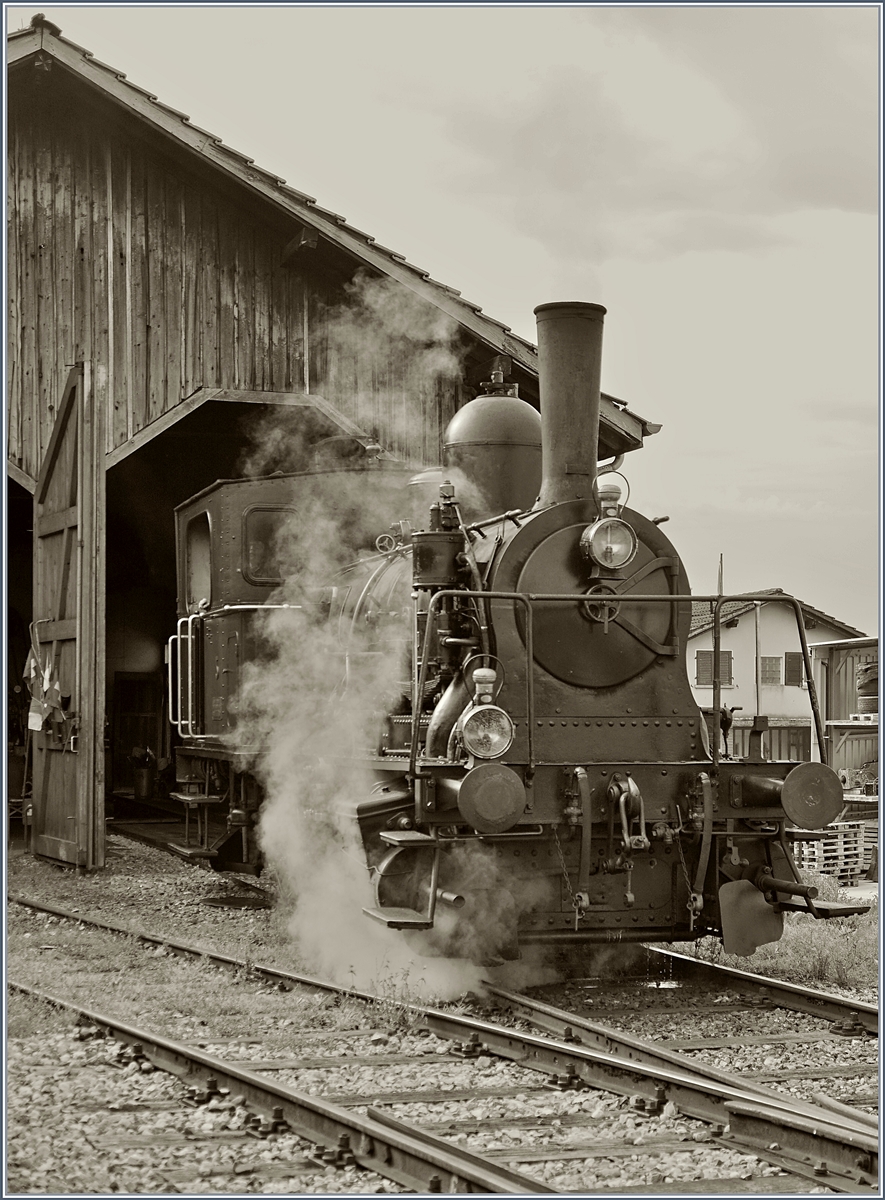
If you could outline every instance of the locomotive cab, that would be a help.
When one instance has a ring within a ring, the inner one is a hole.
[[[286,482],[279,478],[218,481],[176,510],[176,548],[179,582],[177,633],[170,641],[171,718],[180,736],[216,742],[235,731],[240,664],[256,658],[251,616],[266,609],[274,589],[280,586],[292,564],[286,562],[285,531],[288,523],[297,517],[295,477]]]
[[[307,568],[300,531],[320,503],[327,512],[337,504],[348,515],[356,494],[369,511],[371,495],[381,509],[389,509],[392,495],[399,497],[408,474],[396,461],[349,455],[350,461],[329,465],[341,456],[327,450],[316,469],[294,474],[218,481],[176,509],[177,626],[167,645],[169,718],[178,736],[175,750],[176,788],[171,797],[189,805],[201,805],[218,816],[215,835],[190,852],[229,869],[256,873],[261,863],[256,831],[262,794],[251,768],[261,749],[252,730],[239,727],[238,712],[245,672],[269,653],[262,634],[263,622],[274,609],[298,609],[304,601],[312,603],[323,589],[298,583]],[[349,522],[353,550],[369,539],[370,517],[365,525],[358,519]]]

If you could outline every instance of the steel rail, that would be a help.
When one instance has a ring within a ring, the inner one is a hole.
[[[639,1096],[658,1104],[668,1100],[689,1116],[724,1126],[730,1123],[730,1104],[756,1105],[780,1131],[779,1143],[782,1147],[792,1139],[788,1119],[801,1115],[820,1142],[814,1159],[837,1177],[844,1165],[839,1156],[833,1161],[833,1146],[841,1146],[841,1158],[848,1156],[849,1165],[860,1159],[878,1164],[878,1139],[869,1126],[856,1121],[850,1128],[844,1114],[806,1105],[791,1096],[769,1099],[743,1085],[733,1086],[700,1075],[694,1067],[681,1062],[679,1069],[619,1057],[609,1052],[507,1028],[473,1017],[404,1002],[401,1007],[420,1016],[428,1029],[439,1036],[459,1042],[465,1055],[475,1056],[483,1051],[555,1077],[559,1085],[569,1087],[594,1086],[618,1095]],[[114,923],[93,921],[58,907],[10,896],[12,900],[181,952],[198,956],[227,968],[244,969],[286,987],[299,985],[377,1003],[382,997],[301,974],[258,965],[246,964],[229,956],[156,935],[142,934]],[[851,1165],[850,1186],[874,1184],[873,1171],[858,1171]],[[805,1146],[807,1139],[804,1129],[800,1139]]]
[[[505,1005],[514,1016],[520,1017],[572,1044],[576,1041],[610,1053],[627,1060],[667,1069],[671,1069],[737,1090],[755,1094],[766,1103],[783,1102],[784,1095],[761,1083],[741,1077],[699,1060],[691,1059],[658,1043],[639,1038],[527,996],[483,981],[483,988],[491,997]],[[853,1111],[834,1100],[830,1114],[837,1113],[846,1124],[850,1124],[862,1131],[878,1127],[878,1119],[872,1115]],[[828,1098],[822,1096],[813,1104],[791,1096],[790,1104],[793,1111],[806,1113],[810,1117],[821,1116],[821,1109],[830,1109]],[[770,1039],[776,1043],[778,1039],[775,1032]]]
[[[745,1136],[758,1158],[771,1161],[789,1160],[789,1170],[818,1182],[823,1174],[830,1188],[853,1193],[878,1194],[878,1132],[856,1124],[849,1127],[842,1114],[819,1109],[816,1113],[799,1110],[799,1102],[791,1096],[772,1101],[740,1088],[734,1088],[679,1071],[624,1060],[607,1053],[507,1029],[471,1018],[473,1052],[487,1051],[533,1069],[555,1074],[561,1087],[592,1086],[615,1094],[645,1097],[657,1106],[668,1100],[685,1114],[722,1127],[729,1126],[728,1135],[718,1137],[720,1144],[733,1147],[731,1125],[750,1118],[741,1114],[752,1112],[755,1124]],[[468,1028],[467,1020],[455,1014],[426,1009],[425,1023],[437,1036],[456,1037],[458,1030]],[[763,1138],[757,1131],[763,1127],[769,1131]]]
[[[655,947],[648,947],[650,952],[663,956],[681,966],[693,968],[701,972],[711,971],[740,983],[765,992],[780,1006],[831,1020],[843,1020],[847,1017],[856,1017],[866,1031],[878,1035],[879,1027],[879,1012],[877,1006],[760,975],[740,969],[707,962],[688,955]]]
[[[812,1163],[813,1178],[836,1190],[859,1192],[865,1187],[881,1195],[878,1186],[878,1153],[869,1153],[859,1141],[853,1148],[845,1137],[829,1133],[800,1114],[773,1121],[770,1111],[758,1105],[738,1103],[729,1105],[729,1144],[764,1157],[772,1150],[776,1153],[769,1160],[790,1170],[805,1173],[807,1164]]]
[[[768,992],[780,1006],[832,1020],[856,1016],[867,1032],[878,1034],[878,1009],[875,1005],[842,997],[733,968],[723,966],[649,945],[647,950],[699,971],[712,971]],[[121,923],[84,916],[77,912],[20,894],[8,892],[9,901],[70,920],[85,923],[181,953],[204,958],[226,968],[244,969],[278,983],[303,985],[326,991],[342,991],[368,1002],[377,1002],[379,998],[375,993],[343,988],[324,980],[259,964],[251,964],[206,947],[187,943],[164,935],[147,933]],[[571,1013],[568,1024],[575,1024]],[[486,984],[491,992],[494,985]]]
[[[358,1165],[419,1192],[500,1193],[511,1195],[532,1195],[554,1191],[538,1180],[485,1160],[425,1131],[414,1131],[400,1123],[393,1125],[336,1105],[318,1097],[301,1093],[201,1050],[130,1025],[110,1015],[90,1010],[76,1003],[9,980],[9,988],[59,1008],[70,1010],[125,1044],[141,1048],[139,1052],[156,1065],[180,1077],[196,1075],[215,1081],[216,1090],[224,1088],[243,1096],[246,1103],[278,1124],[284,1120],[289,1131],[315,1144],[335,1144],[350,1152]]]

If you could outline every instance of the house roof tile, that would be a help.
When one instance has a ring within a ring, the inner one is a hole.
[[[689,639],[713,628],[712,603],[708,601],[692,601],[692,616]],[[849,637],[866,637],[862,632],[800,600],[804,618],[826,623],[843,632]],[[723,627],[731,620],[753,611],[755,601],[736,598],[723,603],[721,610]],[[779,588],[762,589],[753,595],[783,595],[783,589]]]

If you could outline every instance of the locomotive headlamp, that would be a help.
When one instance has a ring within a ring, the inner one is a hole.
[[[514,738],[514,725],[508,714],[496,705],[487,704],[471,710],[463,720],[460,731],[463,744],[468,753],[478,758],[487,759],[500,758],[510,747]]]
[[[583,530],[580,540],[580,548],[584,557],[602,567],[616,569],[626,566],[635,556],[638,546],[637,537],[631,526],[619,518],[608,517],[597,521]]]

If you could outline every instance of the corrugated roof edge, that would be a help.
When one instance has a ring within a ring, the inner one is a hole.
[[[537,349],[533,343],[513,332],[511,328],[485,313],[481,306],[464,299],[460,291],[433,279],[429,273],[408,263],[406,257],[380,245],[374,238],[347,224],[346,218],[318,206],[315,199],[285,183],[274,173],[257,166],[250,157],[225,145],[220,137],[191,123],[188,116],[164,104],[152,93],[131,82],[122,71],[95,58],[93,53],[62,35],[58,27],[37,13],[28,28],[7,33],[7,43],[29,38],[41,44],[34,46],[35,51],[48,48],[46,42],[56,41],[66,49],[82,56],[85,68],[96,67],[135,94],[145,97],[152,107],[179,122],[189,131],[206,138],[217,152],[234,160],[233,169],[248,165],[254,174],[283,196],[292,197],[310,208],[312,213],[332,221],[355,240],[362,237],[367,245],[404,267],[419,279],[453,300],[528,353],[529,361],[522,361],[521,365],[533,373],[537,372]],[[633,413],[623,402],[618,401],[622,413],[638,423],[644,437],[656,432],[662,427]],[[603,392],[604,398],[610,402],[613,398]]]

